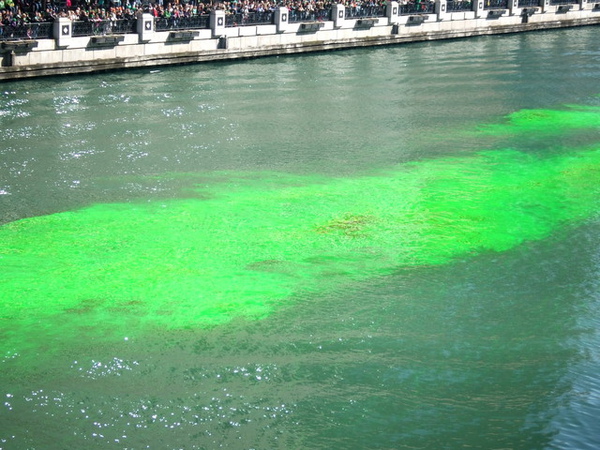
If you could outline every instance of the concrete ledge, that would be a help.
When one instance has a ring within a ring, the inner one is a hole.
[[[34,40],[19,40],[17,41],[3,41],[0,45],[0,50],[3,52],[9,52],[22,53],[27,52],[38,46],[38,41]]]
[[[313,32],[313,33],[318,31],[325,26],[324,22],[309,22],[305,23],[301,23],[298,30],[299,33],[303,33],[301,32],[308,33]]]
[[[378,23],[380,19],[376,18],[367,18],[363,19],[360,19],[356,20],[355,27],[358,28],[368,28],[372,27]]]
[[[242,27],[237,27],[237,35],[240,36],[255,36],[258,34],[257,30],[257,26],[240,26]]]
[[[526,7],[528,8],[523,8],[521,11],[521,15],[531,16],[535,13],[539,11],[539,7]]]
[[[201,34],[197,31],[173,31],[175,32],[170,32],[167,41],[190,41],[199,36]]]
[[[403,27],[402,19],[406,20],[407,16],[401,17],[399,22],[389,25],[370,28],[369,35],[350,29],[345,31],[333,30],[332,22],[325,23],[317,22],[318,31],[310,33],[296,33],[301,24],[294,24],[293,32],[265,36],[239,37],[223,35],[208,39],[192,40],[186,44],[168,46],[166,42],[156,42],[118,45],[111,47],[86,48],[85,44],[77,48],[52,48],[53,40],[42,40],[40,45],[42,49],[24,53],[5,51],[0,72],[0,80],[10,80],[66,74],[79,74],[135,68],[153,68],[170,65],[246,59],[282,55],[288,55],[366,47],[403,44],[415,42],[463,38],[584,26],[600,26],[600,15],[588,10],[588,17],[568,17],[551,14],[535,14],[529,23],[522,22],[519,15],[501,18],[492,24],[486,19],[440,22],[429,21],[421,26]],[[72,39],[84,39],[88,44],[90,37]],[[399,34],[392,34],[395,29]]]
[[[488,19],[497,19],[504,15],[506,12],[506,10],[489,10],[487,16]]]
[[[110,35],[106,36],[95,36],[90,39],[90,46],[116,46],[119,42],[123,42],[125,38],[123,35]]]
[[[422,24],[427,20],[428,16],[426,15],[412,15],[408,17],[406,24],[409,25],[417,26]]]
[[[262,35],[277,34],[277,29],[276,25],[257,25],[256,28],[256,34],[258,35]]]
[[[565,13],[569,11],[573,8],[573,5],[571,4],[567,4],[569,5],[558,5],[556,11],[556,13]]]

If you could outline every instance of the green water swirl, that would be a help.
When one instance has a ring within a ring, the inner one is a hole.
[[[29,326],[53,328],[55,333],[67,332],[67,328],[82,322],[100,334],[123,328],[124,324],[174,328],[200,328],[225,323],[237,317],[261,319],[300,293],[318,293],[345,282],[388,274],[399,268],[441,264],[483,252],[502,252],[529,240],[544,239],[564,227],[586,219],[599,211],[600,147],[597,143],[548,153],[519,151],[507,148],[400,165],[389,170],[353,178],[333,178],[286,175],[282,173],[217,173],[197,185],[195,198],[129,204],[96,204],[84,209],[16,221],[0,228],[0,316],[3,323],[16,322]],[[600,108],[572,107],[561,110],[520,111],[503,123],[483,127],[478,134],[500,136],[541,133],[549,136],[581,131],[597,131],[600,126]],[[13,336],[6,352],[18,346],[19,336]]]

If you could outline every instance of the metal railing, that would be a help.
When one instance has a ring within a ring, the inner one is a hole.
[[[0,25],[0,41],[2,41],[36,39],[51,39],[53,36],[53,22],[34,22],[30,23],[27,23],[15,25]]]
[[[128,34],[137,32],[137,21],[134,17],[130,19],[104,20],[78,21],[72,21],[72,37],[94,36],[98,36],[114,34]]]
[[[447,2],[447,6],[446,10],[449,12],[468,11],[472,11],[473,5],[472,1],[470,0],[448,0]]]
[[[225,27],[233,27],[253,25],[269,25],[274,23],[274,11],[265,11],[261,12],[254,12],[240,13],[226,14],[225,19]]]
[[[332,20],[332,8],[331,7],[316,11],[302,11],[290,10],[288,22],[291,23],[295,23],[307,21],[328,21]]]
[[[345,19],[363,18],[384,17],[386,13],[385,6],[381,5],[375,6],[367,6],[345,7]]]
[[[519,8],[528,7],[535,7],[540,6],[540,0],[519,0],[518,2],[518,6]]]
[[[553,5],[562,5],[579,4],[579,0],[550,0],[550,4]]]
[[[485,0],[484,5],[484,10],[495,9],[508,9],[508,0]]]
[[[416,1],[418,2],[409,2],[408,4],[400,6],[400,15],[423,14],[429,14],[435,12],[435,3],[430,1],[422,2]]]
[[[196,15],[198,16],[185,17],[155,18],[155,30],[158,31],[181,30],[192,29],[206,29],[210,28],[210,17],[208,14]]]

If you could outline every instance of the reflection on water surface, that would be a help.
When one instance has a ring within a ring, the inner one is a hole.
[[[600,66],[589,28],[532,34],[171,69],[151,74],[142,71],[59,80],[42,80],[6,84],[0,100],[0,119],[5,133],[0,158],[0,259],[3,269],[0,287],[1,447],[12,448],[327,448],[597,448],[596,414],[598,405],[598,186],[600,110],[594,83]],[[574,70],[556,71],[558,57]]]

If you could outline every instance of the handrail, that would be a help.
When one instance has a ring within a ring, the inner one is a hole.
[[[363,18],[384,17],[386,13],[385,6],[381,5],[375,6],[365,6],[345,7],[345,18],[348,19]]]
[[[203,14],[199,15],[186,17],[175,17],[173,16],[169,18],[155,18],[155,30],[158,31],[179,30],[192,29],[206,29],[210,28],[210,16],[207,14]]]
[[[540,6],[540,0],[518,0],[518,6],[519,8],[526,7],[533,7]]]
[[[51,39],[53,36],[53,22],[32,22],[30,23],[26,23],[11,25],[4,25],[0,24],[0,41],[5,41],[29,39]]]
[[[400,6],[400,15],[423,14],[429,14],[435,12],[435,3],[431,1],[427,1],[423,2],[419,0],[403,5]]]
[[[225,27],[232,27],[254,25],[266,25],[274,23],[274,11],[257,11],[251,12],[226,14],[225,19]]]
[[[133,18],[129,19],[101,20],[77,21],[72,21],[72,36],[75,37],[96,36],[112,34],[123,34],[136,33],[137,19]]]
[[[289,10],[289,18],[288,22],[293,23],[313,21],[330,21],[332,17],[332,7],[327,7],[317,11],[307,11]]]
[[[471,0],[448,0],[447,2],[447,6],[446,8],[448,12],[469,11],[471,11],[473,7],[473,4]],[[537,1],[539,0],[534,0]]]
[[[485,0],[484,5],[484,10],[495,9],[508,9],[508,0]]]

